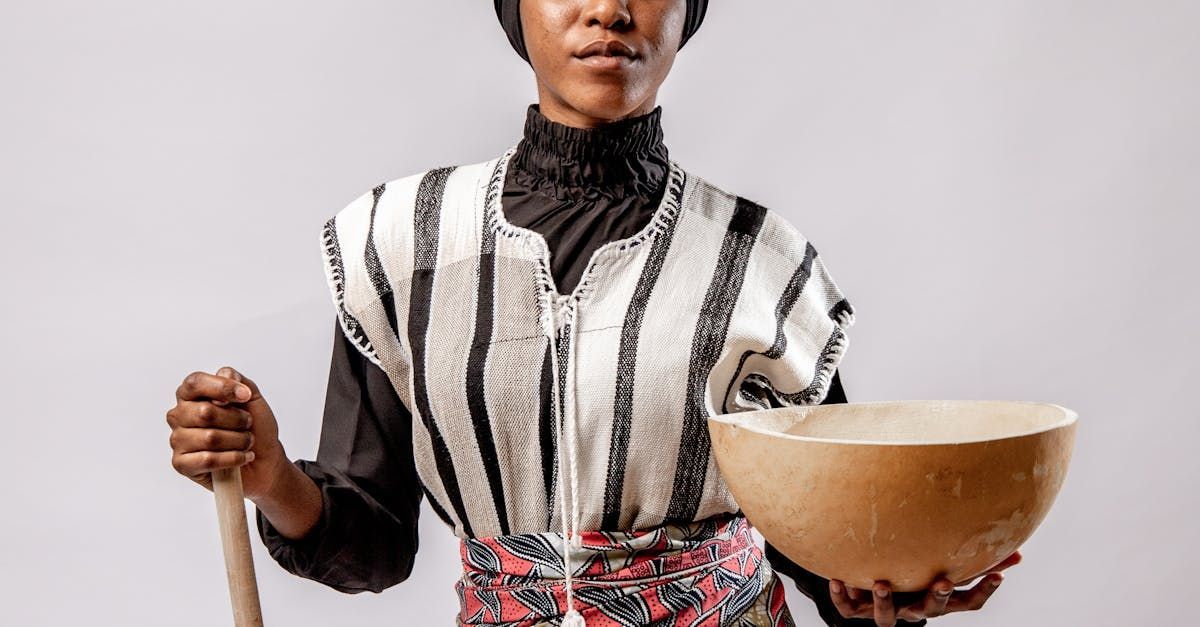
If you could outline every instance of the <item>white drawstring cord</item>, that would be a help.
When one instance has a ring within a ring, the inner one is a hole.
[[[558,476],[558,487],[564,543],[563,552],[565,583],[567,602],[567,609],[560,627],[586,627],[586,621],[574,607],[573,586],[573,572],[571,556],[571,546],[580,546],[578,538],[569,527],[567,523],[575,521],[567,510],[567,503],[564,491],[565,487],[561,462]],[[548,328],[553,376],[552,387],[553,391],[552,402],[555,416],[556,440],[560,458],[566,451],[558,418],[560,404],[560,397],[558,379],[557,332],[557,303],[550,303],[549,315],[543,315],[543,326]],[[576,468],[573,454],[571,462],[572,477],[572,489],[575,490],[577,485],[574,475]],[[568,345],[570,354],[577,347]],[[572,504],[578,503],[573,493]],[[574,337],[575,328],[572,324],[571,330]]]
[[[579,533],[580,523],[580,515],[578,481],[579,471],[577,457],[578,446],[577,427],[577,397],[575,384],[577,373],[576,367],[579,350],[578,342],[579,314],[577,306],[571,310],[570,329],[568,376],[570,399],[568,407],[568,447],[570,451],[570,462],[572,489],[572,546],[577,549],[582,548],[582,540]]]

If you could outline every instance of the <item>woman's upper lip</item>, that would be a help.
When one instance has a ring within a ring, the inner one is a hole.
[[[631,47],[617,39],[599,39],[591,42],[574,55],[580,58],[596,55],[615,56],[625,56],[631,58],[636,58],[636,53]]]

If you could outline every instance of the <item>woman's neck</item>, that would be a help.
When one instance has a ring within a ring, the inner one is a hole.
[[[591,113],[580,110],[554,93],[539,78],[538,85],[538,110],[547,118],[565,125],[580,128],[594,128],[625,119],[643,116],[656,108],[657,89],[638,105],[628,110],[603,106],[593,107]]]

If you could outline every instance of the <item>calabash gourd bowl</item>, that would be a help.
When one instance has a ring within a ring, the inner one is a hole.
[[[785,556],[810,572],[860,588],[871,588],[875,580],[887,580],[895,591],[925,590],[939,575],[965,584],[1004,559],[1027,540],[1048,513],[1063,482],[1073,447],[1077,413],[1057,404],[1016,401],[913,400],[784,407],[709,416],[708,423],[714,455],[721,474],[749,522]]]

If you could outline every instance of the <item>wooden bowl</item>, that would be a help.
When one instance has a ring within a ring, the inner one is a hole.
[[[1005,558],[1027,540],[1047,514],[1063,482],[1072,451],[1078,414],[1056,404],[1013,401],[913,400],[786,407],[709,416],[708,421],[714,455],[723,478],[749,521],[777,549],[798,565],[825,578],[841,580],[853,587],[870,588],[876,580],[887,580],[895,591],[923,591],[942,574],[957,583],[967,583]]]

